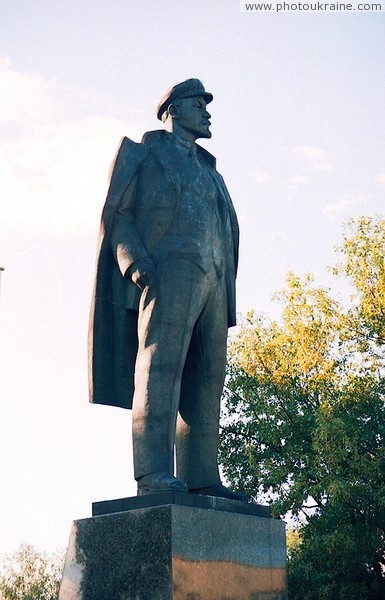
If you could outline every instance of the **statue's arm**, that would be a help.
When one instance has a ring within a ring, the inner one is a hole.
[[[130,279],[142,289],[149,284],[155,272],[155,267],[153,261],[148,255],[147,251],[141,239],[135,223],[135,212],[134,212],[138,189],[138,172],[126,189],[119,207],[115,214],[112,230],[111,241],[113,252],[121,273],[126,278]]]

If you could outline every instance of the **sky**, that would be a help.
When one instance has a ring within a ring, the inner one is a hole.
[[[215,98],[210,105],[212,138],[201,144],[217,157],[217,169],[224,176],[239,217],[241,233],[238,303],[240,315],[252,309],[278,319],[279,307],[271,301],[272,293],[283,288],[288,269],[300,275],[313,272],[317,284],[330,287],[336,297],[347,298],[347,284],[333,278],[326,268],[337,260],[333,247],[341,241],[343,223],[351,218],[384,214],[385,186],[384,104],[385,76],[385,13],[240,13],[238,0],[182,0],[172,3],[156,0],[7,0],[1,2],[0,48],[0,266],[5,268],[1,275],[0,324],[0,554],[13,552],[21,543],[31,543],[47,552],[67,545],[72,520],[91,516],[91,502],[136,495],[131,463],[130,411],[88,404],[86,342],[100,215],[107,189],[109,167],[123,134],[138,142],[145,131],[162,127],[154,109],[170,85],[191,77],[199,77]]]

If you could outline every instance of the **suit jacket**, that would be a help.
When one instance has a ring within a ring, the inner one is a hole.
[[[180,175],[175,168],[168,147],[167,138],[170,134],[163,131],[153,131],[145,134],[139,145],[124,137],[116,157],[106,201],[102,215],[94,289],[91,310],[89,332],[89,380],[90,398],[91,402],[131,408],[132,404],[135,359],[138,345],[137,336],[137,311],[141,292],[130,279],[124,276],[134,261],[146,257],[156,258],[157,253],[165,251],[164,244],[170,244],[169,232],[183,189]],[[228,232],[225,242],[226,264],[226,281],[228,301],[228,326],[236,325],[235,296],[235,282],[238,260],[239,229],[233,205],[223,180],[215,168],[215,158],[201,147],[197,146],[200,159],[206,163],[217,185],[220,213],[224,231]],[[178,243],[178,252],[199,264],[199,253],[188,238]],[[150,176],[140,178],[141,171],[149,172]]]

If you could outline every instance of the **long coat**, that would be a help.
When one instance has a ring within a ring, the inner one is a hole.
[[[134,385],[134,370],[138,345],[137,334],[137,320],[140,291],[124,273],[135,260],[148,256],[153,257],[154,250],[170,227],[173,214],[177,209],[178,199],[183,190],[167,154],[166,134],[163,130],[145,133],[141,144],[134,143],[127,138],[123,138],[114,163],[110,184],[102,216],[98,250],[96,274],[91,308],[89,330],[89,389],[91,402],[127,408],[131,408]],[[222,222],[227,224],[225,245],[226,251],[226,280],[228,303],[228,326],[235,325],[236,314],[235,303],[235,282],[238,260],[239,229],[233,205],[223,180],[215,168],[215,158],[204,149],[197,145],[199,157],[208,165],[217,185]],[[152,179],[142,183],[143,189],[137,189],[137,175],[146,161],[152,161],[154,168]],[[119,212],[123,203],[131,196],[131,207],[123,218]],[[124,238],[124,246],[128,250],[124,257],[118,256],[119,236]],[[148,215],[145,225],[141,224],[140,214]],[[159,213],[157,205],[167,209]]]

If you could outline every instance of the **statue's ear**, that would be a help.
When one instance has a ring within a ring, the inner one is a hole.
[[[168,108],[168,114],[174,118],[178,118],[178,107],[175,105],[174,104],[170,104]]]

